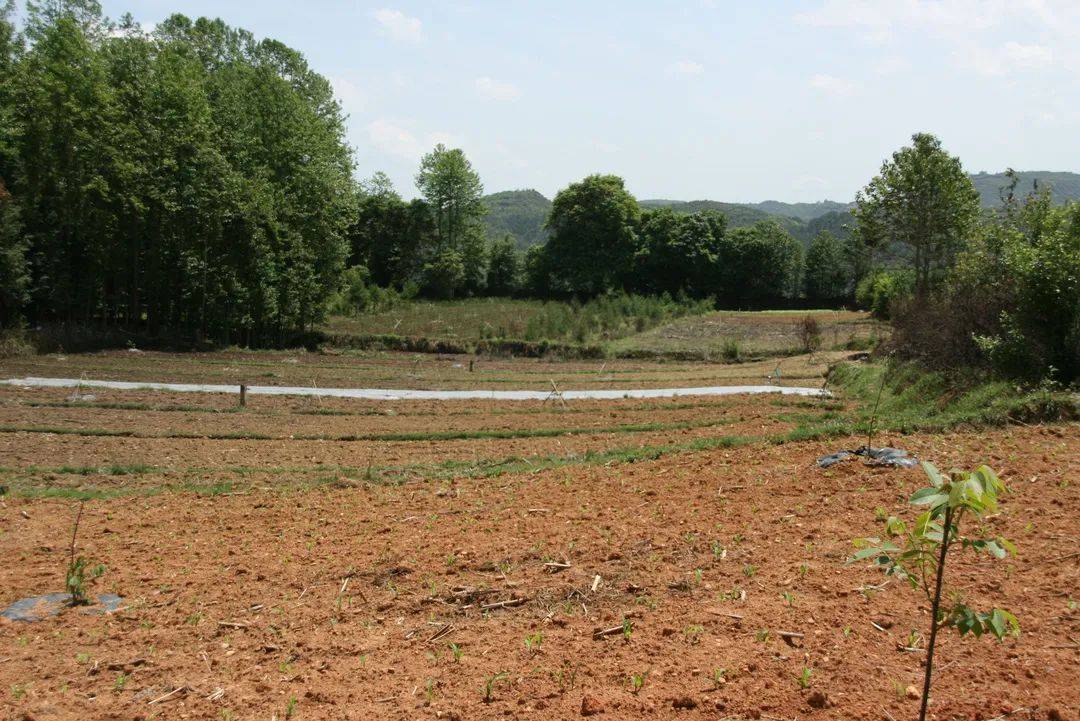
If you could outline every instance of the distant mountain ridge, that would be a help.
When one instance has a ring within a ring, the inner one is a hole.
[[[822,229],[828,229],[836,234],[847,233],[845,226],[851,223],[849,212],[855,204],[828,200],[811,203],[788,203],[772,200],[755,203],[731,203],[709,200],[680,201],[665,199],[644,199],[638,202],[644,208],[668,207],[677,212],[690,213],[708,210],[723,212],[727,216],[729,228],[748,226],[763,220],[774,220],[800,240],[807,242]],[[552,202],[536,190],[526,189],[494,193],[483,198],[489,212],[485,219],[489,237],[501,237],[506,234],[512,235],[522,249],[546,241],[548,234],[544,227]],[[1055,171],[1018,171],[1019,182],[1014,194],[1022,198],[1036,186],[1050,188],[1052,201],[1057,204],[1080,199],[1080,173]],[[970,175],[984,209],[1000,204],[1002,190],[1009,182],[1005,173],[978,172]]]
[[[1017,171],[1019,182],[1014,192],[1016,196],[1022,198],[1032,191],[1036,183],[1041,187],[1050,187],[1052,202],[1056,205],[1080,199],[1080,174],[1069,172],[1045,171]],[[1005,173],[989,173],[981,172],[970,175],[972,181],[980,195],[980,202],[983,207],[992,207],[1001,203],[1001,190],[1010,183]]]

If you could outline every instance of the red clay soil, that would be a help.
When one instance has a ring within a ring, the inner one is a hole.
[[[417,415],[409,402],[383,405],[383,413],[367,415],[325,415],[314,413],[224,413],[118,409],[77,406],[58,408],[0,404],[0,427],[39,427],[76,430],[99,429],[161,435],[182,433],[223,434],[245,433],[276,437],[315,435],[330,437],[371,434],[433,433],[480,431],[591,429],[601,432],[614,426],[661,424],[717,424],[761,418],[792,409],[772,406],[749,396],[734,396],[680,407],[642,406],[640,401],[620,401],[586,407],[574,402],[571,412],[562,411],[557,404],[534,402],[508,402],[494,414],[488,413],[492,403],[453,402],[449,408],[474,409],[474,413],[446,416],[446,409],[440,414]],[[193,394],[188,404],[202,404],[211,394]],[[320,407],[312,402],[307,408],[313,411]]]
[[[80,530],[80,553],[108,566],[93,588],[122,594],[127,609],[106,618],[70,612],[38,624],[0,623],[0,719],[419,719],[567,719],[588,713],[602,719],[914,719],[923,652],[907,650],[927,628],[928,613],[914,593],[886,580],[866,564],[845,565],[853,538],[878,532],[874,513],[909,514],[906,496],[925,483],[921,470],[872,469],[853,461],[823,472],[812,461],[838,442],[747,447],[679,455],[631,465],[577,466],[499,478],[207,497],[178,494],[88,502]],[[991,463],[1012,487],[989,528],[1016,541],[1020,555],[1003,562],[960,555],[950,560],[949,583],[977,607],[1007,607],[1020,617],[1023,635],[1003,643],[942,635],[931,709],[934,719],[1078,719],[1080,615],[1075,608],[1078,580],[1079,429],[1074,425],[890,439],[945,467]],[[0,508],[0,603],[61,589],[73,503],[8,497]],[[797,681],[809,669],[807,689]]]
[[[370,353],[339,355],[298,352],[130,353],[123,350],[72,355],[55,355],[0,359],[0,379],[30,376],[138,381],[316,387],[456,389],[549,389],[552,378],[564,389],[670,387],[753,384],[764,383],[779,363],[784,385],[819,385],[829,364],[850,353],[836,352],[736,364],[716,363],[679,363],[621,360],[560,361],[543,359],[481,358],[474,356],[419,355],[406,353]],[[467,370],[471,361],[475,371]]]

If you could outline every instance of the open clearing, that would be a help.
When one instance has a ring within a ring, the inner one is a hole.
[[[363,336],[390,336],[469,344],[485,339],[514,339],[526,341],[581,342],[600,344],[609,354],[629,357],[655,355],[719,360],[735,356],[758,357],[799,354],[805,345],[800,333],[805,317],[817,321],[822,348],[837,349],[870,346],[873,341],[888,333],[887,326],[861,311],[808,309],[804,310],[688,312],[681,317],[630,316],[595,320],[597,324],[611,323],[611,328],[594,327],[580,317],[581,312],[565,303],[487,298],[449,301],[411,301],[388,310],[355,316],[331,318],[323,328],[332,333]]]
[[[801,442],[799,430],[848,416],[855,400],[765,396],[568,402],[391,401],[252,396],[242,411],[230,395],[96,389],[72,402],[72,389],[0,387],[0,554],[0,604],[60,589],[76,499],[88,498],[79,532],[80,553],[108,566],[93,591],[119,593],[127,607],[106,618],[70,613],[34,625],[0,622],[0,716],[7,718],[466,719],[578,717],[585,698],[608,718],[903,719],[918,711],[906,688],[920,685],[921,640],[928,618],[913,596],[865,565],[845,565],[853,538],[878,532],[875,514],[908,514],[907,496],[925,483],[921,470],[872,468],[853,461],[823,471],[813,464],[818,455],[862,442],[852,436]],[[1024,634],[1005,643],[941,636],[932,709],[936,719],[989,719],[1024,708],[1012,718],[1077,718],[1080,617],[1076,611],[1080,433],[1074,423],[879,437],[945,467],[990,463],[1012,488],[992,526],[1019,546],[1019,555],[1000,564],[958,555],[951,579],[973,605],[997,604],[1018,613]],[[33,375],[239,384],[459,388],[615,388],[762,383],[777,362],[738,365],[481,359],[470,374],[467,358],[384,354],[231,353],[179,355],[115,352],[3,361],[2,377]],[[819,386],[831,354],[783,360],[781,384]],[[810,668],[808,689],[797,681]]]

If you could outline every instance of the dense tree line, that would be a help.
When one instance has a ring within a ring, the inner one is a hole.
[[[477,294],[592,297],[611,291],[712,297],[730,305],[789,301],[809,290],[811,298],[830,301],[849,296],[854,285],[847,262],[822,283],[823,274],[805,266],[807,258],[835,264],[836,253],[807,255],[785,230],[769,222],[731,230],[720,212],[677,213],[668,208],[642,209],[617,177],[592,175],[558,193],[547,220],[548,243],[522,253],[509,237],[486,238],[482,181],[461,150],[439,146],[423,158],[415,180],[421,198],[405,201],[383,173],[357,184],[341,110],[326,79],[312,71],[297,51],[217,21],[173,15],[146,34],[129,16],[114,24],[104,17],[96,0],[28,1],[25,24],[15,29],[13,0],[0,5],[0,323],[66,324],[243,344],[275,344],[321,320],[328,308],[356,311],[393,293],[445,298]]]
[[[1055,208],[1049,188],[1035,186],[1022,198],[1016,192],[1020,177],[1009,170],[1000,205],[987,219],[979,216],[977,191],[956,157],[949,156],[935,137],[916,133],[910,146],[897,150],[857,199],[855,234],[863,247],[860,263],[869,268],[856,293],[877,315],[891,318],[895,329],[890,344],[894,352],[917,357],[933,367],[984,366],[1014,378],[1073,382],[1080,377],[1080,201]]]
[[[10,325],[19,307],[33,321],[121,327],[151,333],[171,331],[223,342],[280,342],[285,334],[320,320],[327,287],[335,287],[347,256],[346,232],[355,216],[351,152],[344,141],[343,116],[326,79],[312,71],[298,52],[217,21],[173,15],[147,35],[128,16],[117,25],[107,22],[95,0],[46,0],[28,3],[25,28],[15,33],[11,0],[0,10],[0,188],[0,218],[0,273],[4,274],[3,320]]]
[[[438,146],[422,158],[416,177],[418,199],[404,200],[383,173],[357,183],[340,107],[328,83],[295,50],[220,22],[173,15],[147,34],[128,16],[115,25],[104,18],[96,0],[28,1],[24,25],[15,28],[13,0],[0,0],[0,326],[58,323],[225,343],[276,344],[320,321],[328,311],[355,313],[411,295],[445,298],[476,295],[595,298],[612,292],[711,300],[722,307],[857,303],[895,321],[895,345],[937,363],[985,364],[1012,375],[1076,379],[1080,366],[1080,203],[1055,208],[1048,189],[1035,187],[1018,198],[1016,176],[1002,194],[1002,206],[987,218],[971,179],[933,136],[920,134],[891,157],[858,197],[854,213],[830,213],[812,222],[816,233],[806,246],[773,220],[736,228],[712,205],[639,204],[616,175],[590,175],[557,193],[545,223],[546,242],[522,252],[508,234],[487,237],[481,177],[461,150]]]

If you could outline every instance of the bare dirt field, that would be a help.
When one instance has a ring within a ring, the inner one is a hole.
[[[792,443],[791,429],[847,414],[854,401],[768,397],[554,403],[387,402],[255,397],[240,411],[233,396],[107,390],[71,403],[71,389],[0,389],[0,603],[61,590],[77,499],[87,499],[79,531],[79,553],[107,567],[91,590],[122,595],[122,611],[96,617],[71,610],[36,624],[0,621],[0,719],[416,719],[575,718],[586,712],[610,719],[911,719],[917,712],[928,612],[911,592],[864,564],[847,565],[853,538],[878,533],[882,514],[911,515],[905,499],[926,482],[922,470],[868,467],[854,460],[823,471],[813,463],[819,455],[862,442],[854,437]],[[1000,562],[958,554],[949,579],[973,605],[1006,607],[1019,615],[1023,634],[1002,642],[941,637],[931,711],[934,719],[1079,719],[1080,613],[1076,611],[1080,432],[1074,423],[882,437],[946,468],[991,464],[1011,488],[989,526],[1017,543],[1019,555]],[[1,374],[233,383],[234,368],[271,369],[282,384],[313,376],[322,385],[370,385],[383,376],[399,387],[495,385],[445,359],[390,355],[236,354],[184,355],[113,353],[4,362]],[[764,365],[576,363],[492,360],[489,373],[510,383],[556,375],[567,388],[609,371],[619,386],[724,382],[730,372],[768,374]],[[784,365],[822,382],[822,357],[788,359]]]

